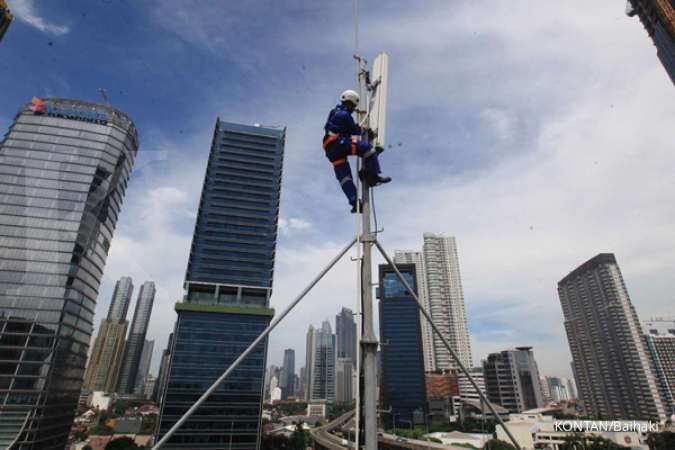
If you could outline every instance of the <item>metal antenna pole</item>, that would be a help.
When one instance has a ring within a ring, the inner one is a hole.
[[[376,387],[377,381],[376,364],[378,341],[374,333],[373,318],[372,279],[372,247],[374,240],[374,236],[371,230],[370,215],[370,189],[365,181],[362,185],[362,199],[363,203],[362,220],[362,229],[360,239],[362,246],[361,273],[361,288],[363,333],[360,344],[361,348],[364,390],[361,396],[363,403],[362,409],[364,418],[363,430],[365,435],[365,450],[377,450],[377,402]],[[368,89],[366,77],[367,75],[365,59],[358,57],[359,65],[359,72],[358,77],[361,100],[360,104],[369,104],[366,96]],[[367,115],[367,105],[365,111],[359,111],[360,114],[366,114],[365,126],[368,126]],[[367,140],[367,134],[361,138]]]
[[[333,258],[330,262],[309,284],[291,303],[279,316],[274,319],[271,323],[249,346],[227,369],[169,430],[162,438],[151,450],[159,450],[199,407],[218,387],[237,366],[252,352],[255,347],[267,337],[270,333],[310,291],[323,277],[352,247],[355,243],[357,239],[353,239],[348,245],[343,248],[337,256]]]
[[[428,312],[424,309],[415,292],[404,278],[379,241],[375,240],[374,243],[391,268],[392,268],[403,285],[413,298],[417,304],[418,308],[422,313],[431,326],[433,330],[441,340],[450,353],[453,358],[462,371],[468,378],[470,382],[476,390],[480,397],[481,401],[485,403],[488,407],[499,423],[503,428],[515,447],[519,450],[521,449],[517,441],[508,428],[500,416],[486,397],[459,358],[454,350],[450,345],[437,326],[432,320]]]

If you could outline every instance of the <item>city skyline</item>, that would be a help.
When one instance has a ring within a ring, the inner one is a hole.
[[[487,60],[498,65],[497,72],[507,73],[521,62],[542,58],[552,66],[524,67],[525,73],[542,77],[541,85],[516,84],[516,89],[546,97],[546,108],[537,101],[529,110],[498,88],[490,98],[443,88],[441,104],[423,88],[414,101],[400,92],[415,69],[403,63],[411,52],[406,48],[392,55],[392,82],[398,84],[396,102],[403,110],[416,111],[420,104],[437,108],[451,97],[467,119],[467,153],[475,153],[481,164],[453,146],[450,153],[443,138],[431,138],[457,115],[455,108],[413,124],[410,134],[402,132],[402,114],[392,110],[394,148],[386,155],[393,167],[406,168],[422,186],[401,194],[413,184],[400,168],[400,186],[378,197],[378,212],[387,230],[382,236],[388,248],[415,248],[423,231],[456,235],[462,250],[462,273],[474,354],[477,358],[502,347],[536,342],[541,372],[569,376],[567,351],[554,288],[557,276],[595,252],[612,251],[620,256],[635,307],[641,317],[662,314],[673,290],[664,268],[672,266],[670,245],[659,224],[672,223],[669,210],[655,211],[639,200],[644,195],[663,205],[668,186],[656,188],[648,180],[663,178],[652,160],[667,168],[669,156],[658,150],[668,146],[658,136],[673,108],[665,102],[671,87],[650,40],[636,18],[625,17],[622,4],[597,2],[586,13],[598,19],[592,25],[580,17],[575,7],[565,6],[556,11],[555,22],[544,5],[496,10],[508,26],[523,31],[516,37],[505,36],[497,25],[475,24]],[[142,120],[148,155],[130,185],[129,203],[122,214],[99,295],[101,305],[110,297],[114,280],[125,274],[158,281],[160,311],[150,325],[149,336],[163,349],[169,333],[161,324],[175,320],[172,304],[179,296],[191,229],[183,224],[192,220],[198,197],[187,181],[203,175],[203,148],[212,130],[197,123],[209,122],[226,108],[237,121],[272,123],[291,116],[286,107],[271,106],[263,119],[236,94],[227,108],[193,82],[194,100],[167,94],[139,102],[142,85],[128,84],[132,71],[122,63],[119,75],[110,75],[104,62],[83,46],[82,30],[90,30],[89,19],[80,22],[46,1],[35,11],[62,35],[35,29],[17,14],[2,44],[3,58],[22,70],[26,64],[14,48],[20,39],[45,61],[40,76],[28,68],[17,90],[5,74],[0,79],[8,104],[16,105],[45,89],[64,90],[73,98],[96,98],[99,86],[123,86],[124,94],[110,88],[112,103]],[[330,204],[334,181],[318,177],[325,160],[313,165],[318,150],[311,120],[307,125],[289,118],[289,146],[299,149],[289,164],[289,183],[284,189],[282,216],[287,224],[279,246],[279,272],[285,280],[278,285],[273,306],[278,310],[350,234],[352,222]],[[147,25],[157,43],[177,35],[185,39],[185,48],[175,49],[179,61],[186,54],[222,50],[221,42],[205,43],[195,31],[198,25],[213,34],[220,11],[210,20],[203,8],[195,8],[191,23],[180,22],[178,12],[162,7],[155,16],[146,8],[135,9],[128,38],[148,43],[133,25]],[[466,32],[456,20],[483,16],[480,5],[462,5],[439,11],[452,19],[441,28],[430,14],[420,13],[419,21],[439,31],[450,48],[431,46],[430,55],[451,61],[466,42]],[[327,282],[300,307],[313,323],[320,321],[326,303],[342,303],[354,310],[356,296],[342,285],[353,276],[353,265],[344,264],[336,281]],[[311,99],[301,121],[324,115],[323,104],[332,104],[334,95],[309,83],[324,71],[318,58],[308,54],[301,85],[297,79],[277,81],[290,90],[299,85],[302,99]],[[101,68],[98,83],[65,83],[56,74],[65,59],[63,40],[68,38],[69,52],[91,59],[81,67]],[[584,79],[590,71],[602,77],[627,60],[636,62],[626,71],[611,74],[608,85],[567,89],[570,80]],[[288,326],[275,334],[273,354],[292,346],[302,361],[302,335]],[[353,82],[350,45],[339,43],[336,52],[349,55],[336,63],[347,76],[333,76],[325,82],[335,87]],[[397,39],[375,29],[365,31],[364,39],[373,43],[368,51],[395,45]],[[401,217],[392,199],[410,195],[417,199],[415,218]],[[612,221],[614,196],[619,196],[638,213]],[[437,86],[458,68],[454,64],[451,72],[442,64],[436,77],[424,77],[424,85]],[[521,42],[541,41],[562,46],[545,55]],[[548,36],[526,28],[519,16],[557,31]],[[529,308],[540,310],[541,320],[524,328],[520,319]],[[593,124],[578,133],[569,127],[575,117],[594,117]],[[251,82],[244,87],[261,103],[270,90]],[[457,175],[456,183],[441,183],[431,164]],[[0,123],[6,131],[16,107],[1,105]],[[576,35],[594,36],[585,52],[573,50]],[[584,210],[581,223],[573,223],[556,210]],[[220,72],[226,84],[247,70],[235,63],[232,76]],[[591,179],[623,180],[623,186],[597,186]],[[411,12],[409,7],[387,12],[394,21]],[[296,29],[307,29],[316,16],[300,17]],[[576,186],[557,183],[555,189],[548,187],[550,180],[567,180],[574,176]],[[638,227],[649,229],[648,237],[636,237],[629,231]],[[425,147],[425,158],[410,158],[417,145]],[[464,180],[478,169],[481,186]],[[105,315],[105,307],[96,309],[95,330]],[[340,231],[324,242],[328,223]],[[452,213],[442,214],[435,211],[438,204],[448,205]],[[374,21],[374,11],[364,10],[363,21]],[[650,136],[649,142],[638,143],[630,135]],[[549,69],[564,81],[553,86]],[[305,190],[309,173],[317,189]],[[111,9],[110,20],[120,23],[119,12]],[[500,85],[481,73],[479,82]],[[107,30],[96,30],[109,41],[115,40]],[[640,128],[629,119],[640,111]],[[486,141],[472,136],[480,126]],[[632,151],[645,155],[633,165]],[[167,67],[161,61],[149,60],[152,67]],[[168,172],[174,184],[169,186],[162,180]],[[182,91],[169,82],[167,92]],[[185,124],[186,110],[196,117]],[[426,42],[411,32],[413,43]],[[169,217],[164,208],[174,210],[177,217]],[[494,51],[491,42],[509,52]],[[469,69],[462,66],[460,76],[466,76]],[[157,372],[158,351],[152,372]],[[552,163],[539,163],[543,155]],[[504,150],[489,152],[499,144]],[[452,155],[452,164],[441,155]],[[639,96],[630,86],[639,86]],[[576,168],[568,162],[581,161]]]

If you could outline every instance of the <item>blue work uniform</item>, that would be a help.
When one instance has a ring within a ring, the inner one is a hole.
[[[358,139],[364,130],[356,124],[349,110],[343,104],[339,104],[331,110],[325,125],[325,133],[323,141],[323,147],[326,152],[326,156],[333,165],[336,177],[350,204],[354,206],[357,200],[357,191],[352,176],[352,172],[347,157],[351,155],[358,155],[364,159],[364,169],[366,180],[376,180],[381,172],[379,164],[377,152],[370,143]]]

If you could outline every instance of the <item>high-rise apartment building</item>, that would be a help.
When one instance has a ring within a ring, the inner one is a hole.
[[[324,321],[320,329],[314,328],[311,324],[307,334],[307,353],[306,357],[307,377],[306,399],[311,402],[322,401],[330,402],[335,401],[335,365],[336,361],[335,354],[335,336],[328,321]]]
[[[379,300],[381,357],[380,408],[391,411],[382,418],[389,429],[395,421],[407,421],[412,425],[426,420],[427,401],[420,321],[417,306],[412,297],[398,277],[393,268],[387,265],[379,265],[379,285],[378,294]],[[411,287],[416,290],[415,266],[411,264],[397,264],[396,266]]]
[[[154,349],[154,340],[145,340],[142,351],[135,383],[134,391],[133,393],[137,395],[143,395],[146,389],[147,382]]]
[[[454,237],[425,233],[423,252],[398,251],[395,256],[394,263],[415,263],[417,278],[421,279],[419,299],[445,338],[453,348],[465,367],[472,367],[472,356],[459,265],[456,241]],[[421,317],[425,370],[430,371],[457,370],[458,366],[440,338],[433,333],[425,318]]]
[[[666,414],[671,415],[675,414],[675,320],[671,319],[650,319],[642,324],[649,353],[653,363],[656,375],[661,386],[664,401],[666,404]]]
[[[213,136],[185,280],[185,298],[175,306],[178,314],[170,356],[168,381],[161,407],[159,433],[161,438],[189,407],[268,326],[274,313],[268,305],[272,291],[285,135],[285,130],[223,122],[218,119]],[[241,450],[255,450],[259,447],[267,345],[266,338],[232,373],[220,387],[165,445],[164,449],[220,449],[230,445]]]
[[[637,15],[645,28],[647,32],[652,39],[657,50],[657,55],[674,84],[675,82],[675,3],[671,0],[628,0],[626,11],[629,16],[633,16]]]
[[[85,373],[83,388],[92,391],[104,391],[108,393],[114,392],[116,388],[124,350],[125,339],[128,325],[126,318],[133,290],[133,285],[131,277],[123,277],[116,282],[107,316],[101,323]]]
[[[588,414],[598,418],[609,419],[656,419],[665,417],[665,410],[660,391],[638,317],[632,304],[614,254],[599,254],[572,271],[558,283],[558,292],[564,315],[564,323],[573,360],[573,369],[579,395]]]
[[[518,413],[526,410],[543,407],[544,403],[538,368],[531,347],[519,347],[512,350],[507,350],[497,353],[491,353],[483,363],[483,367],[487,397],[490,402],[495,403],[513,413]]]
[[[144,345],[155,296],[156,290],[154,282],[150,281],[146,281],[141,287],[139,292],[128,338],[126,344],[120,372],[118,387],[118,392],[122,394],[130,394],[134,392],[142,356]]]
[[[289,396],[293,396],[295,388],[294,381],[295,383],[295,351],[292,349],[286,349],[284,352],[284,357],[282,370],[281,370],[279,386],[282,392],[282,399],[286,400]]]
[[[14,450],[64,449],[79,398],[93,325],[96,300],[105,262],[139,144],[135,125],[124,113],[109,106],[75,100],[54,98],[36,99],[19,110],[9,130],[0,144],[0,351],[2,362],[0,372],[0,421],[3,425],[1,438],[18,439]]]

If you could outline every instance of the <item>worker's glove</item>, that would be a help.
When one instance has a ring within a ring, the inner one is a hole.
[[[368,139],[369,141],[373,141],[376,138],[377,134],[376,132],[371,129],[368,129],[367,132]]]

